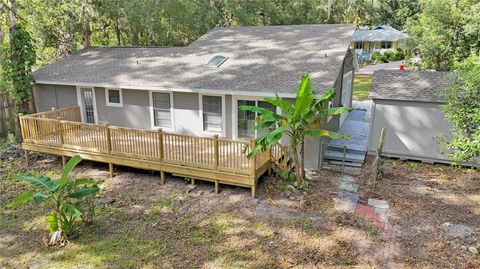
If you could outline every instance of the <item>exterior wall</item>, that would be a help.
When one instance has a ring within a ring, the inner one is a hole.
[[[392,51],[398,48],[405,49],[406,49],[406,42],[401,40],[397,40],[399,41],[393,41],[392,44],[392,48],[390,49],[381,49],[381,42],[362,42],[363,44],[363,49],[355,49],[355,42],[351,42],[350,47],[350,48],[354,49],[357,54],[361,59],[362,60],[371,60],[371,53],[375,51],[377,51],[383,54],[387,51]]]
[[[74,86],[54,85],[38,84],[34,84],[35,107],[38,112],[45,111],[49,110],[54,107],[57,108],[61,108],[75,106],[78,104],[77,100],[76,87]]]
[[[309,169],[318,169],[321,154],[326,150],[326,145],[321,150],[321,142],[328,143],[329,139],[327,138],[319,138],[307,137],[305,143],[305,167]],[[342,102],[341,98],[342,94],[342,85],[343,75],[351,71],[353,72],[352,79],[353,81],[354,73],[354,61],[355,53],[352,48],[349,53],[346,54],[343,64],[337,77],[334,85],[335,97],[333,101],[333,106],[336,107],[341,106]],[[321,128],[332,131],[337,131],[340,126],[340,116],[333,116],[331,120],[324,124]],[[350,108],[351,106],[351,102],[352,88],[348,94],[350,95]]]
[[[152,129],[151,118],[150,92],[146,90],[138,90],[122,89],[123,101],[123,107],[112,107],[106,105],[106,96],[104,88],[95,88],[95,92],[97,108],[98,120],[99,124],[104,124],[108,123],[112,125],[142,129]],[[174,129],[165,131],[172,131],[181,134],[203,136],[207,135],[203,131],[203,125],[200,113],[199,104],[199,93],[172,92],[173,106],[173,117]],[[231,96],[225,96],[226,132],[227,138],[231,138],[232,134],[231,117]]]
[[[95,94],[98,119],[98,123],[103,124],[108,123],[112,125],[126,127],[142,129],[150,129],[150,116],[149,105],[150,107],[149,98],[149,92],[144,90],[122,90],[123,100],[123,107],[114,107],[106,105],[106,99],[105,88],[95,88]]]
[[[374,152],[379,142],[381,129],[385,127],[384,152],[386,156],[432,161],[448,161],[447,156],[440,153],[440,148],[435,139],[436,136],[442,134],[449,134],[449,123],[446,121],[438,103],[416,102],[406,101],[384,100],[375,99],[373,110],[374,111],[368,150]]]

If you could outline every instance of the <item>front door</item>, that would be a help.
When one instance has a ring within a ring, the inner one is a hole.
[[[87,123],[96,123],[95,112],[95,98],[93,88],[80,88],[81,107],[82,117],[83,121]]]

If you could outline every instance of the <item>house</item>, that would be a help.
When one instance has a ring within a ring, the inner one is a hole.
[[[370,98],[373,102],[372,113],[372,122],[369,141],[369,152],[374,153],[379,144],[381,129],[385,127],[385,132],[383,153],[385,156],[431,162],[450,163],[447,155],[442,153],[436,138],[440,135],[449,135],[450,125],[440,107],[443,102],[439,94],[450,85],[453,72],[420,71],[381,70],[374,73]]]
[[[360,29],[354,33],[350,47],[355,50],[360,60],[371,60],[371,56],[372,52],[377,51],[382,54],[387,51],[394,50],[398,48],[402,49],[406,49],[406,41],[410,38],[409,35],[403,32],[386,25],[380,25],[370,30],[366,29]]]
[[[105,124],[141,129],[154,130],[160,128],[167,132],[200,136],[218,136],[238,140],[250,140],[260,134],[253,129],[256,113],[238,110],[241,105],[254,105],[274,109],[262,99],[272,97],[276,94],[293,102],[301,75],[310,74],[316,97],[321,95],[326,89],[335,88],[336,95],[331,106],[351,107],[354,60],[354,54],[349,46],[355,27],[351,25],[295,25],[291,26],[272,26],[217,28],[210,31],[187,47],[88,47],[34,72],[34,98],[37,111],[46,111],[54,107],[80,106],[82,122]],[[309,139],[306,154],[306,168],[318,168],[320,139]],[[330,118],[323,128],[337,131],[344,116]]]

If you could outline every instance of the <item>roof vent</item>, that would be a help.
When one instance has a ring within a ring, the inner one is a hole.
[[[217,68],[221,66],[221,65],[229,58],[221,55],[216,55],[205,65],[208,67],[215,67]]]

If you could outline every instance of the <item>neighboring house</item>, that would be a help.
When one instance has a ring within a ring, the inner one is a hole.
[[[215,28],[187,47],[90,47],[63,58],[34,72],[34,93],[36,108],[40,112],[56,107],[80,106],[84,123],[108,123],[113,125],[144,129],[154,129],[161,128],[165,131],[200,136],[210,136],[216,134],[226,138],[250,140],[260,133],[253,130],[256,113],[238,110],[240,105],[256,105],[271,109],[270,105],[262,100],[266,97],[273,97],[277,94],[294,102],[301,75],[310,74],[315,95],[319,96],[329,88],[334,88],[336,93],[332,106],[351,106],[354,60],[354,54],[349,45],[355,27],[351,25],[300,25],[296,26],[278,26]],[[320,139],[309,139],[306,155],[306,168],[318,168]],[[329,120],[323,127],[332,130],[338,130],[341,119],[337,116]]]
[[[370,97],[373,101],[372,114],[372,121],[369,144],[369,152],[374,153],[379,144],[381,129],[385,127],[385,133],[383,154],[387,156],[431,162],[449,162],[448,157],[441,153],[441,149],[436,139],[439,135],[449,135],[450,125],[440,107],[443,102],[439,95],[442,90],[447,88],[451,82],[452,72],[418,71],[380,70],[374,73]]]
[[[406,47],[406,41],[410,38],[408,34],[405,33],[386,25],[382,25],[374,28],[372,30],[362,29],[359,30],[354,33],[351,44],[351,48],[355,50],[360,60],[371,60],[371,52],[377,51],[383,54],[385,52],[390,50],[394,50],[398,48],[405,49]]]

